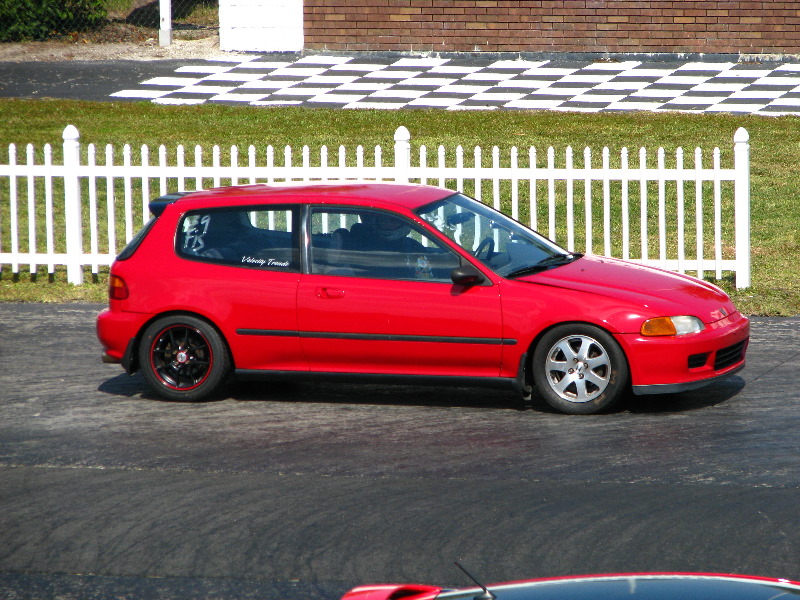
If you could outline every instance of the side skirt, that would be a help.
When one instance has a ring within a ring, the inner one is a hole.
[[[244,369],[236,369],[234,373],[237,378],[263,380],[292,380],[315,381],[328,381],[348,383],[378,383],[408,385],[420,385],[462,387],[477,387],[518,389],[518,378],[492,377],[436,376],[425,375],[363,374],[328,372],[254,370]]]

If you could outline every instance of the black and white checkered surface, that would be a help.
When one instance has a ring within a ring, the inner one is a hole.
[[[217,57],[199,65],[181,67],[171,76],[145,80],[135,89],[116,92],[112,97],[166,104],[220,103],[255,106],[282,106],[293,105],[346,108],[437,108],[453,110],[484,109],[542,109],[595,112],[628,110],[743,113],[770,115],[800,114],[800,63],[668,62],[621,61],[617,62],[496,60],[469,58],[368,58],[316,55],[289,62],[274,61],[267,55]]]

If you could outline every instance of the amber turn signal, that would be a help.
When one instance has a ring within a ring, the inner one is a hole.
[[[647,320],[642,325],[641,330],[641,334],[645,336],[666,336],[683,335],[702,331],[705,327],[701,320],[693,316],[674,316],[672,317],[658,317]]]
[[[677,331],[672,321],[669,317],[659,317],[657,318],[649,319],[642,324],[641,330],[641,334],[645,336],[665,336],[676,335]]]

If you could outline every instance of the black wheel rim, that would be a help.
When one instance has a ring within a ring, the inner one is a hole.
[[[213,354],[208,340],[198,329],[184,325],[173,325],[164,329],[154,338],[150,353],[152,370],[163,386],[174,390],[185,391],[197,388],[209,377],[213,363]]]

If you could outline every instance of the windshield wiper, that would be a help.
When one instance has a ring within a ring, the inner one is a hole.
[[[546,269],[550,267],[565,265],[574,261],[582,257],[583,253],[570,253],[568,254],[558,254],[550,256],[540,261],[534,265],[527,266],[516,269],[509,273],[506,277],[511,278],[532,274]]]

